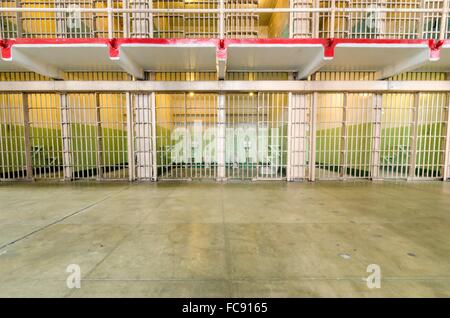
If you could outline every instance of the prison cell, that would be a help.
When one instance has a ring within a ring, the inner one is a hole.
[[[195,13],[193,14],[186,14],[185,17],[186,32],[185,35],[188,38],[219,38],[219,27],[218,23],[219,19],[217,13]],[[219,0],[198,0],[196,1],[190,1],[185,3],[185,8],[188,9],[217,9],[219,5]]]
[[[450,20],[448,19],[443,23],[442,19],[438,12],[427,12],[422,15],[422,17],[419,31],[421,31],[421,38],[428,39],[441,39],[441,28],[445,28],[442,31],[444,38],[448,38],[449,33],[450,29]],[[442,10],[444,5],[444,0],[426,0],[422,2],[425,9],[437,9]]]
[[[406,39],[411,39],[418,38],[420,33],[419,26],[420,18],[421,14],[413,12],[389,12],[380,16],[378,19],[382,21],[378,31],[381,35],[382,38],[397,38],[402,37]],[[414,0],[389,0],[391,1],[386,1],[384,5],[389,8],[408,8],[406,9],[420,8],[421,2]]]
[[[50,12],[15,12],[12,8],[11,12],[5,12],[0,15],[1,21],[1,34],[3,38],[15,38],[19,37],[30,38],[80,38],[109,37],[108,22],[108,17],[106,12]],[[107,8],[107,0],[102,0],[17,0],[13,1],[2,1],[2,7],[35,8],[61,9],[79,8],[94,9]],[[112,13],[112,25],[111,36],[118,37],[123,37],[123,15],[118,13]],[[110,2],[114,8],[122,8],[123,0],[114,0]]]
[[[353,12],[349,17],[349,23],[348,25],[350,37],[355,38],[399,38],[412,39],[421,37],[421,31],[420,29],[421,19],[425,17],[424,13],[413,12],[378,12],[374,10],[373,12]],[[421,1],[413,0],[387,0],[379,1],[370,0],[366,1],[351,1],[351,8],[368,8],[381,9],[385,8],[390,9],[394,8],[407,9],[418,9],[423,5]]]
[[[177,94],[156,94],[155,102],[156,116],[156,160],[158,171],[158,179],[200,179],[204,178],[215,179],[217,175],[216,135],[217,131],[217,94],[198,94],[193,92]]]
[[[26,158],[26,152],[25,137],[26,133],[25,128],[25,120],[23,104],[23,94],[0,94],[0,101],[0,158],[1,162],[0,171],[0,176],[1,180],[9,180],[31,178],[30,171],[31,171],[30,158]]]
[[[409,173],[411,133],[411,129],[414,119],[413,113],[414,105],[414,95],[410,94],[405,94],[393,93],[383,95],[382,131],[381,142],[381,154],[380,163],[381,169],[380,176],[385,179],[404,179],[408,178]]]
[[[340,156],[341,152],[341,145],[342,141],[341,136],[341,131],[343,124],[343,114],[344,94],[319,94],[317,99],[316,110],[317,114],[315,119],[317,123],[316,138],[316,150],[315,167],[316,179],[338,179],[340,175],[341,163],[342,157]]]
[[[442,177],[443,162],[443,151],[446,139],[445,136],[445,110],[448,104],[447,93],[438,94],[434,93],[420,93],[417,113],[417,123],[415,127],[416,131],[416,157],[414,170],[415,172],[414,178],[429,178],[434,179]]]
[[[397,179],[436,179],[442,177],[445,161],[444,149],[447,138],[445,134],[446,110],[448,106],[447,93],[416,93],[414,94],[385,94],[383,101],[382,133],[381,144],[381,177]]]
[[[121,94],[100,94],[75,94],[61,95],[65,105],[61,105],[63,132],[63,147],[68,155],[64,157],[64,164],[66,173],[65,177],[71,179],[79,179],[94,178],[99,180],[106,179],[128,179],[128,166],[126,112],[125,96]]]
[[[225,36],[228,38],[259,38],[259,14],[249,13],[227,13],[225,16],[225,26],[226,32]],[[232,1],[225,0],[225,7],[229,9],[236,8],[258,8],[258,1],[252,0],[230,0]]]
[[[316,14],[309,12],[295,12],[290,15],[290,19],[292,20],[291,27],[291,38],[303,38],[318,37],[318,18]],[[296,9],[299,8],[313,8],[315,5],[315,0],[292,0],[291,3],[291,7]]]
[[[225,156],[226,178],[231,179],[250,180],[273,179],[286,179],[287,157],[287,125],[288,117],[287,94],[279,93],[250,93],[248,94],[226,94],[225,110],[226,140]]]
[[[317,107],[316,154],[315,170],[317,179],[336,179],[369,178],[370,173],[372,146],[373,95],[365,93],[361,94],[351,93],[336,93],[334,94],[322,94],[318,95]]]
[[[61,115],[59,97],[57,94],[24,94],[23,101],[28,109],[29,125],[29,132],[33,173],[34,179],[61,179],[63,176],[62,143],[61,132]]]
[[[4,12],[0,13],[0,38],[8,39],[17,37],[21,32],[18,28],[19,26],[17,22],[20,14],[12,11],[8,12]],[[16,0],[12,0],[8,1],[2,1],[0,7],[15,7],[17,3]]]

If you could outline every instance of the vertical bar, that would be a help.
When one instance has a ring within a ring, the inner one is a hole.
[[[130,32],[129,31],[130,22],[129,24],[130,18],[130,16],[128,12],[124,12],[123,15],[123,37],[125,38],[129,37]],[[122,3],[122,7],[123,9],[127,9],[128,7],[128,0],[123,0]]]
[[[380,180],[380,161],[381,151],[380,153],[381,145],[381,132],[382,126],[381,128],[382,114],[382,95],[378,93],[373,95],[373,111],[372,144],[372,159],[370,175],[372,180]]]
[[[306,160],[305,156],[306,152],[305,146],[306,132],[304,119],[306,118],[306,95],[302,94],[295,94],[289,93],[288,130],[288,156],[287,154],[288,161],[287,166],[288,176],[288,181],[297,181],[305,178],[305,166]]]
[[[131,95],[128,91],[125,96],[126,96],[126,108],[127,130],[127,139],[128,151],[127,153],[129,181],[135,181],[135,163],[134,136],[133,121],[134,123],[133,108],[131,99]]]
[[[289,14],[289,38],[293,38],[294,36],[294,14],[295,13],[291,12]],[[294,8],[294,2],[297,0],[290,0],[289,3],[290,10]],[[289,182],[289,172],[287,175],[287,179]],[[291,94],[292,93],[289,93],[289,97]],[[288,166],[288,171],[289,169],[289,164]],[[290,97],[287,99],[290,100]]]
[[[317,109],[318,93],[314,91],[312,98],[311,110],[310,119],[310,132],[309,155],[309,180],[311,181],[315,181],[315,172],[316,150],[316,137],[317,113]]]
[[[261,108],[264,112],[264,104],[268,105],[270,103],[269,99],[271,94],[266,96],[266,94],[258,92],[255,96],[256,96],[256,148],[256,154],[260,153],[259,152],[259,128],[261,121],[263,121],[263,125],[265,120],[268,128],[271,128],[271,124],[269,124],[268,119],[270,118],[264,118],[264,113],[261,114]],[[251,168],[251,178],[258,178],[262,175],[261,172],[261,167],[257,159],[256,164],[256,176],[254,176],[254,164],[252,160],[251,153],[249,148],[248,156],[250,160],[246,160]],[[262,167],[269,171],[269,163],[267,163],[265,167]],[[273,140],[270,141],[271,147],[273,147]],[[268,98],[266,102],[264,102],[264,97]],[[272,164],[274,163],[272,160],[270,167],[272,170]],[[263,102],[259,101],[262,95]]]
[[[26,178],[30,180],[33,178],[32,155],[31,143],[30,136],[30,132],[29,111],[28,98],[28,94],[22,92],[23,119],[24,118],[24,139],[25,150],[24,148],[25,153],[26,165]]]
[[[63,158],[64,180],[72,180],[73,176],[73,165],[72,161],[71,140],[71,131],[69,110],[68,101],[67,102],[68,96],[64,93],[60,93],[61,121],[62,146]]]
[[[152,164],[151,166],[152,158],[152,142],[151,138],[152,134],[151,119],[152,115],[150,102],[152,97],[148,94],[140,94],[135,97],[136,120],[135,130],[136,150],[136,165],[137,169],[136,176],[139,180],[152,180]]]
[[[419,107],[420,93],[415,93],[413,99],[413,121],[411,126],[410,143],[409,166],[408,176],[408,180],[414,179],[415,175],[416,166],[417,144],[418,129],[419,123],[418,124],[419,116]]]
[[[97,144],[96,146],[97,150],[96,162],[97,174],[97,180],[99,180],[103,178],[103,138],[101,120],[100,98],[100,94],[99,93],[95,93],[95,97],[96,119],[96,124],[97,136],[96,140]]]
[[[21,38],[23,33],[22,16],[22,14],[21,12],[17,12],[16,14],[17,32],[16,36],[19,38]],[[20,8],[21,6],[21,0],[16,0],[16,8]]]
[[[112,4],[112,0],[107,0],[107,13],[108,31],[108,38],[111,39],[113,38],[113,19]]]
[[[425,12],[421,12],[420,15],[420,17],[417,29],[418,30],[417,37],[418,39],[422,39],[426,38],[425,35],[427,27],[426,26],[426,19],[427,13]],[[427,0],[420,0],[420,8],[425,8],[425,1]]]
[[[157,145],[157,139],[156,134],[157,136],[156,121],[156,93],[152,91],[151,96],[150,104],[151,110],[151,125],[152,129],[151,148],[150,150],[152,154],[152,160],[151,164],[152,168],[152,181],[157,181],[157,151],[156,153]]]
[[[335,0],[331,0],[331,14],[330,31],[330,38],[334,38],[335,28],[335,23],[336,7]]]
[[[347,134],[347,108],[348,94],[347,92],[343,94],[342,117],[341,135],[340,150],[340,160],[339,177],[342,178],[347,174],[347,143],[348,139]]]
[[[443,165],[441,174],[443,177],[444,182],[448,179],[449,179],[450,173],[450,137],[450,102],[450,98],[449,93],[446,93],[445,96],[444,114],[445,126],[444,135],[445,133],[445,138],[443,147],[441,148],[443,151],[443,161],[442,159]]]
[[[286,177],[287,181],[293,181],[294,177],[293,176],[293,169],[291,168],[293,156],[294,156],[293,151],[294,153],[293,134],[292,128],[293,126],[293,104],[294,100],[293,93],[289,91],[288,96],[288,125],[287,148],[287,160]],[[291,0],[291,9],[292,7],[292,3],[293,1]],[[292,75],[289,75],[289,76],[291,80]],[[291,33],[290,37],[292,37],[292,31]]]
[[[442,13],[440,24],[440,29],[439,40],[444,40],[446,36],[447,29],[447,25],[449,5],[449,0],[443,0],[443,4]]]
[[[217,137],[217,151],[216,149],[217,157],[217,166],[218,164],[217,173],[217,181],[224,181],[226,177],[225,174],[225,128],[226,124],[225,103],[225,94],[218,94],[218,117],[217,130],[218,128]]]
[[[314,38],[318,38],[319,36],[319,20],[320,20],[319,16],[319,12],[315,12],[313,13],[312,22],[312,37]],[[315,8],[319,8],[320,7],[320,3],[319,0],[313,0],[313,4]]]
[[[66,23],[65,18],[66,13],[59,11],[55,13],[56,23],[56,37],[59,38],[64,38],[69,36],[66,33],[65,27]],[[64,3],[61,1],[55,1],[55,8],[64,8]]]
[[[218,30],[219,28],[219,39],[224,39],[225,30],[225,26],[224,7],[224,0],[219,0],[219,19],[218,21],[219,25]]]
[[[153,32],[154,34],[153,23],[153,13],[149,13],[149,37],[152,38],[154,37]],[[148,5],[149,7],[149,9],[153,9],[153,1],[149,1]],[[156,162],[154,164],[156,167]],[[155,124],[155,122],[152,123]],[[156,174],[155,177],[156,179]],[[156,149],[155,147],[154,149]]]

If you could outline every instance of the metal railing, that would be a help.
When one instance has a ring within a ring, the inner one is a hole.
[[[0,4],[0,38],[146,38],[370,38],[393,39],[448,39],[450,31],[449,0],[301,0],[281,1],[274,7],[261,7],[258,1],[250,0],[208,0],[188,1],[164,0],[160,1],[130,0],[6,0]]]

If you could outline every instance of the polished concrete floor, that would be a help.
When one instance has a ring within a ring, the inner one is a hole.
[[[0,185],[0,297],[26,296],[63,297],[135,296],[150,297],[339,297],[420,296],[431,297],[450,296],[450,183],[435,182],[423,183],[318,182],[314,183],[246,183],[226,184],[192,183],[131,184],[17,184],[5,183]],[[368,264],[379,264],[382,277],[380,289],[368,289],[365,279]],[[79,264],[82,280],[80,289],[67,289],[68,264]]]

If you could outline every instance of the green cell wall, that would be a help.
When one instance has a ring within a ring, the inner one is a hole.
[[[60,129],[30,128],[30,133],[33,137],[31,147],[36,150],[33,154],[33,168],[43,168],[50,166],[49,162],[55,162],[51,165],[62,168],[62,141]],[[91,125],[73,124],[71,127],[72,138],[71,138],[73,157],[74,173],[87,169],[95,169],[97,158],[97,144],[96,133],[97,127]],[[1,151],[4,156],[0,156],[0,174],[17,171],[21,170],[25,168],[25,160],[24,127],[15,125],[1,125]],[[109,153],[109,155],[103,157],[103,166],[111,167],[127,163],[127,132],[122,130],[102,128],[102,143],[103,153]]]

